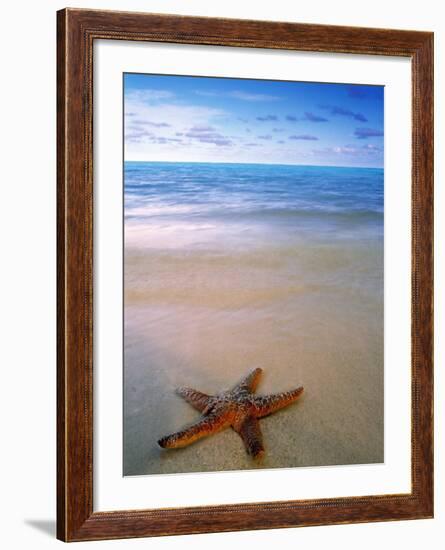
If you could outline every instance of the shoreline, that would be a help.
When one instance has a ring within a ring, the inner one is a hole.
[[[219,165],[161,164],[157,165],[125,165],[124,331],[124,472],[133,475],[352,464],[377,463],[384,461],[383,386],[383,170]],[[281,392],[303,385],[306,391],[299,402],[261,421],[266,454],[258,464],[252,464],[239,437],[227,430],[180,449],[165,451],[157,446],[158,439],[196,421],[200,414],[174,393],[178,386],[188,386],[213,395],[232,385],[254,367],[263,367],[264,376],[257,391],[261,394]]]

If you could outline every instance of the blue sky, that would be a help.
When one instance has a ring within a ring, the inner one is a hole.
[[[148,161],[266,163],[383,167],[383,87],[377,86],[198,77],[156,75],[124,74],[125,160],[143,160]]]

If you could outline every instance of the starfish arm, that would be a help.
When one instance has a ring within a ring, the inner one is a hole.
[[[236,385],[235,389],[244,390],[254,392],[260,380],[263,370],[260,368],[256,368],[246,376],[240,383]]]
[[[255,417],[251,416],[246,418],[246,419],[237,430],[243,441],[246,449],[249,454],[254,458],[260,458],[264,454],[264,450],[261,431],[258,420]]]
[[[211,397],[203,393],[188,387],[181,387],[177,389],[177,393],[186,401],[201,413],[207,408],[210,403]]]
[[[286,392],[271,395],[256,397],[254,400],[255,407],[259,418],[266,416],[296,401],[303,391],[303,387],[302,387]]]
[[[159,445],[164,448],[174,448],[186,446],[208,435],[215,433],[228,425],[223,415],[209,415],[201,419],[201,420],[185,429],[161,438],[158,442]]]

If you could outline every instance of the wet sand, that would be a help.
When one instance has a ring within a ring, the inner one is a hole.
[[[164,234],[152,228],[143,236],[139,227],[127,224],[125,258],[124,439],[124,475],[135,475],[290,467],[378,463],[384,461],[383,428],[383,239],[364,233],[320,234],[311,239],[301,236],[236,230],[243,239],[231,242],[229,227],[220,232],[227,237],[219,240],[218,230],[206,229],[204,240],[192,243],[186,231]],[[280,392],[304,384],[305,392],[298,402],[262,420],[261,424],[266,452],[263,460],[255,462],[248,456],[238,435],[230,429],[178,450],[161,450],[157,444],[158,438],[175,431],[198,419],[199,413],[175,394],[175,388],[184,385],[212,394],[231,386],[256,366],[263,367],[264,374],[257,393]]]

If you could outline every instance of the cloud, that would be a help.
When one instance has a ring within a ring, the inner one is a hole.
[[[379,137],[384,135],[383,131],[369,128],[356,128],[354,134],[357,139],[366,139],[370,137]]]
[[[130,128],[126,130],[125,138],[126,142],[133,143],[150,143],[163,144],[172,143],[176,144],[178,143],[182,143],[183,139],[159,136],[151,132],[139,129]]]
[[[189,130],[189,132],[202,133],[211,132],[215,130],[216,129],[212,126],[206,125],[193,125]]]
[[[366,144],[362,146],[362,149],[373,152],[379,152],[383,150],[382,147],[372,144]]]
[[[344,146],[338,146],[330,148],[330,152],[336,153],[337,154],[341,154],[356,155],[361,153],[362,152],[358,149],[354,147]]]
[[[290,140],[298,140],[313,141],[317,141],[319,138],[315,136],[307,134],[303,134],[299,135],[292,135],[287,138]]]
[[[256,117],[256,120],[261,121],[276,121],[278,120],[277,116],[273,115],[267,115],[260,117]]]
[[[354,115],[354,119],[361,122],[367,122],[368,120],[363,114],[359,113],[355,113]]]
[[[282,128],[274,128],[273,127],[272,132],[279,133],[284,131],[284,129]]]
[[[246,118],[238,117],[238,119],[236,119],[244,123],[248,123],[248,119]]]
[[[375,145],[369,144],[361,146],[349,145],[341,146],[327,147],[320,149],[314,149],[312,153],[319,154],[326,154],[330,156],[335,155],[345,155],[355,157],[372,157],[380,154],[384,150],[380,147]]]
[[[245,146],[250,147],[256,147],[260,146],[260,144],[252,142],[248,143],[246,143]]]
[[[221,117],[228,116],[226,112],[220,109],[207,106],[200,106],[177,103],[171,100],[172,94],[160,94],[158,90],[156,94],[149,94],[150,90],[141,90],[139,91],[128,92],[125,96],[125,110],[132,115],[127,118],[127,124],[133,124],[132,120],[144,121],[148,122],[161,130],[168,129],[167,124],[176,131],[180,131],[184,128],[190,127],[196,124],[201,125],[210,125],[216,120],[221,119]],[[144,101],[148,97],[154,97],[158,98],[162,95],[162,99],[158,99],[156,104]]]
[[[163,122],[154,122],[146,120],[133,120],[132,119],[131,124],[139,125],[148,126],[159,128],[164,128],[171,127],[171,124],[170,124]]]
[[[270,135],[262,135],[258,136],[258,139],[265,140],[271,140],[272,138],[272,136]]]
[[[138,128],[134,128],[130,127],[125,129],[125,140],[129,142],[138,143],[146,140],[146,138],[150,138],[154,136],[153,132],[151,132]]]
[[[203,137],[198,140],[202,143],[206,143],[213,144],[217,146],[228,146],[232,145],[232,141],[228,139],[221,136],[221,138],[215,137]]]
[[[309,121],[318,123],[319,122],[326,122],[329,120],[325,118],[315,114],[311,112],[305,112],[305,116],[304,119]]]
[[[219,146],[225,146],[233,144],[230,139],[216,131],[216,130],[213,126],[203,125],[194,125],[184,134],[186,138],[187,137],[197,141],[201,143],[205,143],[212,144]]]
[[[202,96],[209,97],[228,97],[244,101],[253,102],[274,101],[278,100],[282,100],[283,98],[279,96],[275,96],[267,94],[261,94],[251,93],[239,90],[236,90],[228,92],[224,92],[213,90],[195,90],[195,94]]]
[[[334,116],[338,115],[341,116],[351,117],[356,120],[362,122],[367,122],[368,120],[363,114],[358,112],[354,112],[348,109],[346,109],[340,106],[332,105],[320,105],[320,108],[329,111],[330,114]]]
[[[254,102],[259,101],[274,101],[283,99],[282,97],[265,94],[261,94],[249,93],[241,91],[233,91],[228,94],[230,97],[246,101]]]
[[[181,139],[164,137],[162,136],[158,137],[154,136],[148,139],[152,143],[162,144],[175,143],[181,143],[184,141]]]
[[[280,144],[284,144],[286,142],[282,140],[280,140],[276,143]]]
[[[175,95],[170,91],[166,90],[144,89],[139,90],[132,90],[126,93],[125,94],[125,102],[133,102],[151,104],[159,101],[173,98]],[[131,113],[131,115],[135,116],[135,113]]]
[[[299,118],[294,115],[286,115],[286,120],[290,122],[304,121],[304,120],[317,123],[320,122],[326,122],[329,120],[319,115],[317,115],[311,112],[305,112],[303,118]]]

